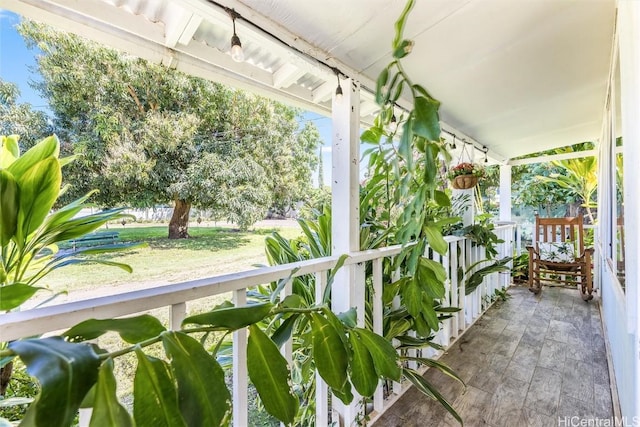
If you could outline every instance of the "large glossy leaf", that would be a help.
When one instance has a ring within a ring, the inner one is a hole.
[[[27,372],[38,379],[41,390],[35,401],[28,409],[25,419],[21,425],[26,427],[33,426],[67,426],[71,424],[84,397],[97,380],[100,360],[91,346],[66,342],[59,337],[15,341],[9,344],[9,348],[18,355],[27,367]]]
[[[100,368],[93,401],[93,409],[90,422],[90,427],[133,427],[133,422],[131,416],[118,400],[116,393],[116,380],[113,371],[113,361],[109,359],[102,364]]]
[[[347,381],[348,355],[343,341],[335,327],[325,318],[316,313],[312,313],[312,335],[313,355],[317,370],[320,375],[330,387],[338,390],[342,389]]]
[[[293,332],[293,329],[298,318],[300,314],[294,314],[289,317],[287,317],[273,333],[271,338],[278,347],[279,348],[283,345],[290,339]]]
[[[351,345],[352,353],[350,364],[351,380],[356,390],[363,396],[372,396],[378,386],[378,380],[372,358],[367,348],[357,334],[350,333],[349,336],[349,341]]]
[[[200,426],[205,427],[223,425],[225,420],[229,417],[231,409],[231,397],[225,383],[224,372],[216,360],[202,347],[198,341],[183,333],[177,332],[168,332],[162,335],[162,340],[166,353],[171,359],[171,366],[178,385],[178,399],[181,412],[188,426]]]
[[[16,232],[18,218],[19,200],[19,189],[16,181],[12,174],[5,170],[0,170],[0,245],[5,246]]]
[[[406,284],[401,291],[402,300],[408,311],[411,316],[415,317],[421,312],[422,308],[422,288],[418,283],[416,279],[410,279]]]
[[[82,322],[76,325],[64,333],[63,336],[67,337],[72,341],[77,342],[95,339],[109,331],[116,331],[124,341],[133,344],[138,343],[156,337],[166,330],[159,320],[150,315],[146,314],[140,316],[117,319],[90,319]]]
[[[424,138],[430,141],[439,141],[441,131],[440,128],[438,110],[439,106],[439,102],[431,98],[427,98],[422,96],[415,97],[413,115],[412,120],[412,129],[415,134]]]
[[[420,391],[431,398],[438,401],[451,415],[463,425],[463,420],[451,405],[438,390],[417,372],[403,367],[403,375]]]
[[[11,165],[20,155],[20,151],[18,141],[20,136],[14,135],[9,136],[0,136],[0,169],[4,169]]]
[[[437,252],[442,255],[446,254],[448,250],[448,245],[438,228],[433,226],[424,226],[423,230],[430,247]]]
[[[178,400],[175,385],[170,375],[167,363],[159,359],[147,355],[138,347],[136,351],[138,363],[134,379],[134,401],[133,410],[136,427],[177,427],[186,426],[178,405]]]
[[[53,158],[57,158],[59,154],[59,142],[57,136],[53,135],[44,139],[28,150],[7,168],[18,180],[32,167],[37,163],[43,160]]]
[[[18,181],[20,186],[20,205],[18,215],[18,221],[16,234],[19,245],[24,238],[41,226],[58,196],[62,179],[60,166],[57,158],[48,158],[37,163],[27,170]]]
[[[251,325],[260,321],[266,317],[274,306],[272,303],[259,303],[241,307],[233,307],[217,309],[204,313],[187,317],[182,323],[184,325],[190,324],[207,325],[224,328],[230,330],[234,330]]]
[[[7,311],[18,307],[32,296],[39,290],[44,288],[32,286],[22,283],[16,283],[5,286],[0,286],[0,311]]]
[[[368,349],[372,357],[376,373],[380,376],[396,381],[400,380],[402,372],[398,363],[398,356],[394,348],[388,340],[368,330],[360,328],[356,328],[351,331],[356,333],[363,343]]]
[[[251,325],[249,329],[250,333],[248,340],[247,353],[247,365],[249,376],[257,391],[267,411],[272,415],[287,425],[292,424],[296,415],[300,403],[289,386],[290,374],[286,361],[273,341],[256,325]]]

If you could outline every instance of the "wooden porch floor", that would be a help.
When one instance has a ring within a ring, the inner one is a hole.
[[[498,302],[457,341],[440,360],[448,364],[460,375],[467,385],[466,390],[457,382],[434,370],[429,370],[425,375],[431,382],[435,383],[462,416],[466,426],[488,426],[493,427],[530,426],[543,427],[572,425],[570,419],[613,418],[612,401],[606,352],[597,298],[588,303],[583,302],[577,290],[545,287],[539,295],[531,294],[526,287],[511,287],[508,292],[512,297],[504,302]],[[374,426],[458,426],[458,422],[438,404],[411,387],[377,422]]]

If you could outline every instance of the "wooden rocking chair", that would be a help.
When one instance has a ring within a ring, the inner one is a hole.
[[[537,294],[542,289],[541,280],[575,286],[578,285],[583,301],[593,300],[593,281],[591,267],[593,248],[584,249],[584,229],[582,216],[562,218],[541,218],[536,215],[532,246],[527,246],[529,253],[529,290]]]

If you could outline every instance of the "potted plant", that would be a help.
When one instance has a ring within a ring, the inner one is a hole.
[[[469,189],[474,187],[477,183],[479,178],[484,175],[484,170],[481,166],[474,163],[467,162],[463,162],[451,168],[447,176],[451,181],[454,189]]]

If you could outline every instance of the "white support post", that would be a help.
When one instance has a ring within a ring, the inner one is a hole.
[[[474,189],[458,190],[454,188],[452,198],[457,199],[463,197],[468,197],[468,201],[464,205],[464,209],[462,213],[462,220],[463,226],[471,225],[474,223],[475,213]]]
[[[359,250],[360,239],[359,234],[360,223],[359,212],[359,183],[360,87],[358,83],[350,79],[340,81],[343,91],[342,99],[333,98],[332,109],[332,123],[333,127],[332,150],[332,255],[348,254]],[[357,307],[359,322],[363,317],[364,300],[360,301],[364,294],[364,289],[358,289],[358,268],[352,264],[341,268],[335,276],[331,291],[332,297],[332,310],[337,313],[346,311],[353,307]],[[359,416],[358,404],[359,398],[354,390],[354,401],[347,406],[334,396],[332,400],[332,408],[340,425],[351,426]],[[364,288],[364,283],[360,283],[360,287]]]
[[[624,215],[626,242],[624,255],[626,260],[637,260],[640,255],[640,200],[637,196],[637,184],[640,178],[640,173],[637,166],[640,162],[640,107],[640,1],[618,1],[620,77],[621,83],[621,107],[624,173]],[[626,270],[626,287],[628,332],[633,335],[636,372],[628,374],[634,377],[634,407],[626,409],[628,415],[637,415],[640,411],[640,376],[638,370],[640,363],[640,291],[637,287],[640,283],[640,272],[637,262],[628,263]]]
[[[248,383],[247,358],[247,328],[242,328],[233,332],[232,367],[233,382],[232,387],[232,397],[233,405],[232,414],[234,427],[243,427],[248,425]],[[246,289],[240,289],[233,292],[233,302],[236,307],[246,306]]]
[[[500,165],[499,200],[499,217],[500,221],[511,221],[511,172],[512,166],[508,165]]]

